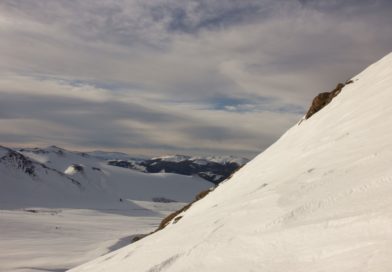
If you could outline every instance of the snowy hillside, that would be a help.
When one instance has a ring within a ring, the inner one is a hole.
[[[0,160],[1,187],[0,196],[0,208],[35,206],[42,207],[63,207],[91,208],[95,209],[111,207],[133,206],[132,200],[150,201],[154,198],[161,197],[182,202],[190,202],[196,193],[211,186],[209,182],[196,177],[190,177],[171,174],[146,174],[107,165],[104,161],[84,153],[72,152],[56,147],[51,147],[43,149],[22,149],[18,151],[1,147]],[[119,201],[127,199],[130,201]]]
[[[191,201],[197,193],[210,187],[212,183],[197,177],[162,173],[148,174],[108,165],[105,160],[85,153],[71,152],[54,146],[42,149],[37,148],[16,150],[0,146],[0,271],[24,271],[63,271],[131,243],[133,236],[152,232],[164,217]]]
[[[330,104],[307,120],[295,125],[274,144],[235,174],[233,178],[222,184],[212,193],[193,205],[177,223],[136,243],[74,269],[73,272],[99,271],[136,271],[140,272],[165,271],[175,272],[186,271],[277,271],[303,272],[308,271],[392,271],[392,107],[392,53],[353,78],[353,83],[345,86],[341,92]]]

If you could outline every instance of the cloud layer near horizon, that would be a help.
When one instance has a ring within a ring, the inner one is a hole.
[[[234,154],[252,156],[269,146],[290,126],[299,119],[315,94],[331,89],[337,82],[346,80],[391,50],[392,34],[390,30],[392,5],[389,1],[270,1],[201,1],[177,1],[74,0],[64,1],[40,0],[5,0],[0,3],[0,52],[2,59],[0,66],[0,143],[7,145],[46,145],[53,144],[76,149],[103,149],[124,151],[135,154],[183,153],[202,154]]]

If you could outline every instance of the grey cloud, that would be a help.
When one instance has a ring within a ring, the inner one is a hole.
[[[220,141],[225,138],[229,140],[246,136],[240,129],[236,132],[228,128],[206,127],[201,119],[156,110],[151,107],[145,107],[128,102],[108,101],[104,102],[90,101],[84,101],[76,98],[36,95],[17,95],[9,93],[1,93],[0,108],[8,114],[0,118],[0,122],[5,120],[12,124],[7,127],[13,130],[18,129],[22,134],[9,133],[3,126],[0,132],[0,141],[5,143],[44,142],[49,144],[62,142],[87,148],[101,147],[117,149],[125,148],[129,150],[142,148],[164,150],[199,149],[191,143],[196,140],[211,141]],[[158,141],[162,132],[165,136],[176,135],[182,135],[183,143],[163,143]],[[152,128],[146,131],[138,129],[138,126],[126,126],[118,120],[135,121],[147,125]],[[62,127],[62,130],[50,129],[54,125]],[[219,149],[224,153],[224,148]],[[38,122],[41,126],[35,126]],[[205,147],[205,151],[210,149]]]
[[[169,31],[189,33],[194,33],[206,29],[212,30],[231,26],[235,24],[247,22],[262,15],[261,5],[262,1],[199,1],[193,1],[194,5],[194,8],[190,10],[183,7],[172,8],[168,5],[159,7],[152,7],[153,14],[159,12],[161,18],[169,17],[168,23],[166,27]]]
[[[33,142],[43,137],[41,137],[34,135],[28,134],[30,135],[24,135],[16,133],[10,133],[2,132],[0,136],[0,141],[3,142],[23,143],[28,143]]]
[[[334,0],[299,0],[300,3],[305,7],[316,9],[325,12],[345,12],[349,11],[354,12],[362,11],[372,9],[370,8],[375,8],[379,9],[391,6],[391,2],[387,0],[375,0],[377,1],[369,0],[348,0],[344,1]]]
[[[273,142],[273,133],[260,131],[258,132],[245,129],[241,126],[241,122],[236,126],[232,126],[232,122],[224,121],[220,123],[211,121],[207,112],[205,116],[197,116],[197,110],[188,108],[188,112],[160,110],[155,109],[150,103],[145,106],[137,105],[131,102],[105,101],[91,101],[81,100],[77,98],[48,95],[18,94],[1,92],[0,108],[8,114],[0,119],[0,123],[6,122],[7,126],[1,125],[0,136],[0,142],[22,145],[27,142],[53,144],[69,143],[72,147],[77,146],[87,149],[103,147],[107,149],[128,150],[135,152],[140,149],[175,153],[193,152],[201,154],[217,152],[224,154],[235,152],[244,155],[257,153],[249,147],[249,143],[261,140],[264,144],[257,146],[264,148]],[[132,121],[129,125],[120,121]],[[17,130],[20,134],[9,132]],[[244,141],[248,142],[246,144],[240,143]],[[138,124],[142,125],[141,130]]]
[[[187,135],[187,137],[195,139],[199,138],[206,139],[213,141],[222,141],[226,140],[226,141],[238,139],[246,139],[253,138],[260,135],[255,135],[232,128],[216,126],[204,126],[197,125],[188,127],[183,130]]]
[[[95,117],[97,122],[105,120],[113,120],[130,118],[141,122],[158,123],[172,122],[174,120],[181,120],[182,116],[175,116],[165,113],[156,111],[150,108],[146,108],[140,105],[132,103],[124,103],[116,101],[96,102],[89,102],[71,98],[47,96],[23,95],[1,94],[0,106],[3,112],[6,112],[5,118],[47,118],[56,121],[68,121],[60,119],[69,116],[76,121],[81,123],[80,126],[85,126],[89,122],[83,123],[87,120],[80,120],[83,118],[90,118]]]
[[[20,125],[41,120],[68,129],[70,135],[62,135],[54,129],[43,136],[48,141],[54,138],[80,146],[84,145],[132,149],[143,145],[151,150],[182,150],[195,152],[211,150],[223,150],[241,151],[264,148],[280,135],[306,108],[315,94],[333,88],[337,82],[345,80],[359,72],[369,64],[391,51],[392,35],[390,30],[392,3],[386,0],[368,1],[353,1],[301,0],[297,1],[215,0],[180,1],[176,0],[141,1],[125,0],[71,0],[63,1],[41,0],[2,0],[0,4],[0,53],[2,57],[0,72],[3,78],[13,74],[33,77],[35,81],[55,80],[70,85],[86,84],[109,92],[115,97],[135,97],[135,102],[112,99],[97,102],[43,95],[40,89],[33,90],[35,95],[6,94],[0,80],[0,120],[9,124],[14,119]],[[239,123],[250,117],[246,114],[252,115],[248,120],[259,132],[244,126],[231,129],[233,116]],[[8,141],[13,134],[1,127],[2,141]],[[263,111],[280,120],[274,122],[256,119],[265,117]],[[35,133],[24,131],[41,142],[38,129]],[[210,145],[213,141],[227,143],[215,148]],[[29,138],[15,137],[20,143]],[[184,104],[190,104],[189,110],[180,107]],[[257,128],[260,122],[265,122],[264,127]],[[151,101],[143,105],[136,101]],[[165,134],[161,140],[158,131]]]
[[[108,148],[115,148],[124,147],[128,149],[134,146],[148,146],[155,140],[150,139],[151,135],[139,130],[137,127],[133,128],[124,127],[118,120],[129,120],[153,125],[157,124],[157,131],[159,134],[159,127],[171,124],[183,119],[181,116],[175,116],[164,112],[160,112],[137,105],[111,101],[105,102],[87,102],[76,99],[38,96],[26,96],[6,95],[2,94],[1,97],[0,107],[8,113],[7,119],[16,120],[24,120],[28,119],[41,121],[46,123],[48,127],[55,125],[63,127],[69,131],[65,136],[62,131],[56,132],[47,131],[35,128],[33,123],[21,129],[36,138],[40,135],[48,141],[54,137],[57,141],[61,139],[66,143],[70,143],[82,145],[88,147],[102,146]],[[4,141],[9,140],[9,137],[4,138],[2,133],[0,133],[0,139]]]

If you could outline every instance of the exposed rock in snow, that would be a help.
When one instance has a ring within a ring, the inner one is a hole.
[[[347,84],[350,84],[354,82],[351,80],[344,83],[339,83],[333,91],[321,93],[314,98],[310,107],[305,117],[306,120],[319,111],[331,102],[342,90]]]

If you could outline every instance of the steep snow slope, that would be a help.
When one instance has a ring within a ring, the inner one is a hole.
[[[136,271],[141,272],[176,271],[288,271],[292,272],[315,271],[392,271],[392,166],[392,53],[353,78],[354,83],[346,86],[332,102],[309,119],[295,125],[272,146],[236,173],[232,179],[226,182],[187,211],[179,222],[134,244],[102,257],[72,270],[73,272],[100,271]]]

